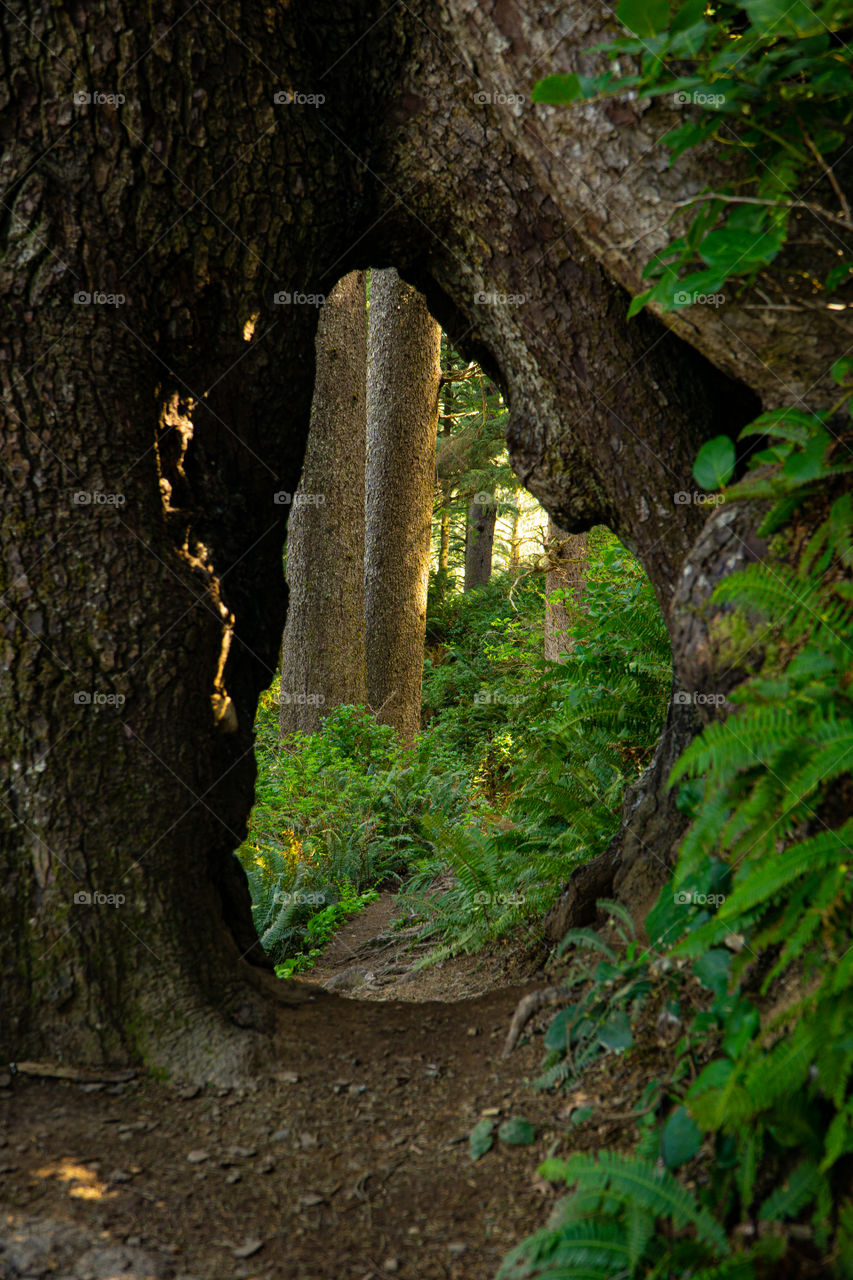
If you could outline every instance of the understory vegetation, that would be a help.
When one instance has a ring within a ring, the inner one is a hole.
[[[398,891],[401,917],[421,923],[421,936],[436,940],[430,959],[474,949],[515,929],[534,931],[573,867],[603,851],[619,824],[623,790],[651,758],[671,688],[671,664],[665,627],[648,581],[633,557],[602,528],[592,534],[584,608],[577,610],[571,627],[572,647],[560,663],[543,658],[543,576],[529,567],[494,575],[487,586],[469,593],[434,589],[430,596],[424,686],[424,730],[411,751],[400,748],[390,727],[378,724],[365,708],[337,707],[328,714],[319,733],[278,740],[278,691],[275,685],[263,695],[256,726],[259,777],[249,836],[239,852],[250,882],[258,935],[283,973],[303,969],[316,946],[317,922],[339,903],[351,905],[369,890],[386,886]]]
[[[728,1277],[853,1275],[853,1201],[849,1179],[853,1149],[853,1022],[850,853],[853,846],[850,769],[853,752],[853,590],[853,501],[841,478],[851,472],[849,439],[830,437],[824,421],[795,413],[764,414],[745,434],[760,433],[769,441],[747,478],[727,492],[728,499],[776,499],[762,526],[780,563],[755,563],[721,582],[715,597],[737,611],[743,651],[760,642],[765,654],[761,670],[730,695],[735,708],[727,720],[709,725],[682,755],[670,778],[692,820],[675,872],[645,923],[651,945],[640,947],[632,935],[630,918],[617,903],[603,904],[622,941],[609,947],[592,931],[574,930],[561,945],[574,955],[563,1008],[546,1033],[543,1087],[575,1088],[583,1068],[604,1052],[626,1052],[633,1042],[632,1024],[648,1004],[678,1034],[667,1079],[650,1081],[654,1105],[638,1098],[635,1119],[643,1134],[636,1148],[546,1161],[539,1173],[572,1189],[547,1228],[522,1243],[504,1263],[502,1278]],[[697,461],[697,477],[705,473],[719,446],[713,441]],[[684,1166],[692,1176],[681,1182],[674,1172]]]

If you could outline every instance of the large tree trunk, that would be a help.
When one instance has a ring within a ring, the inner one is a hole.
[[[282,647],[280,733],[316,732],[324,715],[336,705],[362,705],[366,700],[364,592],[367,319],[364,271],[349,274],[335,286],[322,309],[317,332],[315,384],[305,462],[288,527],[286,565],[289,600]]]
[[[491,576],[493,547],[497,507],[492,495],[477,495],[468,506],[466,533],[464,588],[466,592],[487,585]]]
[[[380,722],[393,725],[403,743],[410,744],[419,728],[434,485],[440,366],[440,329],[430,315],[423,298],[391,269],[371,273],[367,407],[367,480],[365,582],[368,699]]]
[[[378,14],[366,0],[339,3],[331,24],[324,5],[177,5],[128,8],[113,0],[60,7],[24,0],[4,15],[2,306],[4,554],[0,705],[0,1059],[39,1055],[152,1062],[175,1073],[236,1075],[269,1025],[274,980],[260,970],[245,882],[231,852],[242,838],[253,792],[252,723],[258,696],[275,672],[284,617],[281,554],[287,511],[273,495],[296,488],[309,421],[316,308],[305,300],[356,267],[393,265],[423,292],[455,342],[493,371],[510,406],[509,441],[517,473],[569,533],[607,523],[643,562],[669,622],[679,688],[709,656],[694,611],[752,541],[748,514],[713,513],[700,543],[706,508],[680,502],[698,445],[790,396],[817,410],[834,402],[829,366],[850,347],[849,313],[828,310],[810,282],[852,237],[839,228],[836,246],[805,212],[790,246],[756,285],[715,308],[625,322],[627,294],[684,196],[721,179],[731,148],[683,158],[668,171],[659,140],[673,119],[670,104],[587,104],[577,111],[515,104],[519,87],[596,59],[577,46],[595,43],[613,18],[606,5],[472,5],[466,0],[419,1]],[[619,858],[660,877],[680,827],[660,771],[646,775]],[[74,902],[75,894],[124,896],[122,905]],[[693,595],[674,601],[689,556]],[[787,300],[767,311],[767,284]]]
[[[586,585],[587,559],[587,533],[570,535],[549,519],[548,532],[548,544],[552,565],[545,573],[544,653],[546,658],[556,662],[571,649],[572,643],[568,633],[573,614],[581,602]]]
[[[321,52],[297,42],[286,10],[157,6],[156,19],[114,4],[46,7],[33,1],[5,21],[4,157],[2,179],[7,219],[1,244],[3,418],[0,451],[4,487],[0,710],[0,1060],[35,1057],[121,1062],[141,1059],[174,1075],[231,1079],[245,1076],[274,1021],[275,1001],[301,999],[273,978],[256,938],[245,876],[232,852],[244,836],[254,785],[253,719],[259,693],[275,673],[285,614],[281,554],[287,511],[274,495],[297,486],[312,391],[315,306],[273,301],[276,292],[320,293],[319,275],[345,250],[351,230],[336,219],[340,189],[327,190],[329,221],[294,238],[281,236],[280,213],[313,171],[302,164],[314,119],[276,133],[286,106],[276,107],[268,44],[285,50],[295,83],[311,83],[357,35],[344,15]],[[359,126],[343,62],[325,91],[347,97],[346,121]],[[73,101],[81,83],[95,94],[90,105]]]

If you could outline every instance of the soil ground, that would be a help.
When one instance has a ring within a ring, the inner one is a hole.
[[[286,1012],[287,1051],[275,1078],[258,1080],[254,1091],[187,1088],[146,1078],[78,1083],[18,1074],[0,1090],[0,1277],[4,1280],[273,1280],[482,1280],[494,1274],[507,1248],[543,1223],[556,1191],[536,1177],[536,1167],[566,1130],[557,1099],[529,1088],[541,1064],[541,1041],[522,1043],[506,1062],[499,1055],[520,996],[544,984],[512,947],[416,972],[411,933],[389,934],[395,904],[387,893],[344,927],[303,980],[319,989],[348,973],[342,989]],[[508,1146],[499,1142],[475,1164],[469,1159],[468,1135],[484,1113],[499,1121],[521,1114],[537,1126],[534,1146]]]

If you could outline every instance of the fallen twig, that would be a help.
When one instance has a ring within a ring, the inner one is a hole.
[[[64,1079],[80,1083],[123,1083],[134,1079],[138,1073],[132,1069],[113,1071],[100,1071],[96,1069],[83,1069],[42,1062],[18,1062],[9,1065],[11,1074],[20,1074],[34,1077]]]

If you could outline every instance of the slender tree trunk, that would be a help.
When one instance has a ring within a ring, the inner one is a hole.
[[[493,547],[497,507],[490,494],[487,501],[481,501],[476,497],[470,503],[467,514],[464,588],[466,592],[487,585],[491,575]]]
[[[545,590],[544,649],[546,658],[557,661],[572,648],[572,642],[567,633],[574,612],[580,604],[586,587],[587,557],[587,533],[570,535],[549,519],[548,540],[553,566],[545,575]],[[553,598],[555,592],[561,593],[557,599]]]
[[[439,561],[438,565],[439,571],[445,574],[449,572],[450,521],[450,514],[448,505],[449,496],[441,510],[440,521],[440,540]]]
[[[440,525],[440,543],[438,565],[438,571],[446,577],[449,571],[450,531],[450,505],[452,486],[447,482],[439,479],[439,486],[441,494]],[[444,416],[438,434],[446,439],[452,435],[453,383],[449,381],[444,385]]]
[[[367,478],[365,584],[368,700],[381,722],[393,725],[404,743],[411,743],[419,727],[438,412],[440,329],[428,312],[424,299],[392,270],[374,271],[371,277],[367,403]]]
[[[364,607],[364,557],[367,320],[364,271],[347,275],[333,289],[321,311],[316,340],[316,369],[310,428],[303,470],[287,532],[286,575],[289,591],[288,613],[283,637],[280,718],[281,734],[317,731],[324,715],[335,706],[366,702]]]
[[[520,540],[519,531],[521,515],[520,507],[516,505],[512,517],[510,539],[510,568],[514,571],[518,569],[520,564]]]

